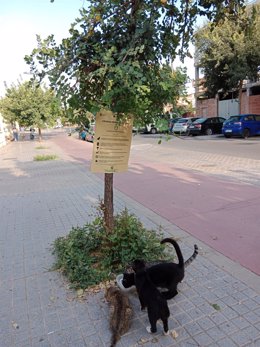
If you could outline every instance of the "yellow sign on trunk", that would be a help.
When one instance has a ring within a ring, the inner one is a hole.
[[[132,137],[132,130],[133,120],[131,116],[125,122],[121,124],[118,123],[115,115],[111,111],[101,110],[96,116],[95,134],[93,148],[91,168],[91,172],[113,173],[127,171]]]

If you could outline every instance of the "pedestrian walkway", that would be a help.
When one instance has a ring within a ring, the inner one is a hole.
[[[0,347],[109,347],[110,335],[108,317],[108,307],[104,299],[102,290],[77,299],[77,294],[70,289],[65,279],[57,272],[50,270],[54,260],[51,250],[52,243],[56,238],[67,234],[73,226],[82,225],[91,218],[99,197],[103,197],[103,182],[100,177],[91,173],[83,163],[70,158],[50,137],[42,142],[13,142],[0,149],[0,305],[1,309],[0,322]],[[178,237],[185,259],[192,254],[194,242],[199,245],[199,256],[187,269],[185,279],[179,286],[179,294],[169,302],[171,314],[169,325],[172,333],[168,336],[162,336],[162,326],[158,326],[158,333],[151,335],[147,333],[145,328],[148,324],[147,313],[140,311],[137,297],[131,294],[130,299],[134,309],[134,318],[130,331],[118,342],[118,347],[158,346],[163,347],[189,347],[194,346],[207,347],[260,347],[260,286],[259,277],[212,250],[180,229],[115,189],[114,194],[115,210],[119,211],[126,207],[140,218],[147,228],[157,229],[160,225],[166,236]],[[54,154],[58,156],[58,160],[38,162],[33,160],[34,156],[41,154]]]

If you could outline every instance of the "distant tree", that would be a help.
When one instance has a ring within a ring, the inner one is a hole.
[[[206,89],[206,94],[210,97],[214,97],[220,91],[225,93],[234,89],[239,90],[239,100],[241,101],[243,79],[256,80],[258,76],[260,63],[260,5],[256,5],[248,7],[244,10],[238,11],[237,18],[227,16],[215,26],[209,23],[196,32],[195,41],[199,64],[204,74],[204,85]]]
[[[59,117],[61,113],[59,102],[55,96],[54,92],[50,89],[44,88],[31,84],[31,82],[26,81],[26,82],[6,88],[6,94],[4,98],[0,99],[0,110],[3,116],[8,122],[12,123],[17,121],[20,126],[33,126],[39,128],[39,137],[41,140],[41,129],[45,127],[48,124],[53,124],[55,119]]]
[[[123,1],[113,0],[89,0],[86,8],[80,11],[81,16],[71,26],[69,38],[64,39],[60,45],[56,44],[53,35],[44,40],[38,37],[38,47],[34,49],[31,55],[25,58],[30,67],[33,74],[38,76],[41,81],[47,75],[51,84],[58,89],[70,107],[95,112],[103,108],[109,109],[117,115],[118,121],[122,121],[130,114],[134,115],[135,119],[151,118],[162,112],[164,103],[174,103],[182,91],[186,78],[183,73],[171,71],[170,64],[177,54],[185,56],[194,27],[197,15],[207,15],[213,20],[217,20],[227,13],[236,13],[238,6],[244,2],[239,0],[219,2],[211,0],[204,1],[170,0],[127,0]],[[113,230],[113,174],[105,173],[105,192],[104,196],[106,225],[108,230]]]

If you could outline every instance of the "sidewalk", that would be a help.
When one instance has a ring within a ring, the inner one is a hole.
[[[34,141],[14,142],[0,149],[0,305],[1,309],[0,324],[0,347],[109,347],[110,335],[108,319],[108,307],[101,292],[87,296],[86,300],[78,300],[59,273],[49,271],[54,259],[50,249],[52,242],[59,236],[67,235],[72,226],[83,225],[93,212],[99,197],[103,197],[103,181],[87,169],[85,165],[65,155],[61,147],[54,143],[50,137],[41,143]],[[187,268],[184,282],[179,285],[179,294],[169,302],[171,314],[168,327],[178,333],[167,336],[162,336],[162,326],[158,325],[158,334],[149,335],[145,328],[148,324],[147,313],[140,312],[138,299],[131,294],[130,300],[134,308],[134,318],[131,329],[118,343],[117,347],[131,347],[135,346],[186,347],[196,346],[205,347],[250,347],[260,347],[260,278],[209,248],[169,222],[116,190],[114,194],[115,210],[119,211],[126,207],[140,218],[146,227],[155,229],[162,226],[166,236],[175,236],[180,238],[180,246],[183,251],[185,259],[192,254],[194,242],[199,245],[199,257]],[[36,162],[32,158],[38,154],[55,154],[60,158],[56,161]]]

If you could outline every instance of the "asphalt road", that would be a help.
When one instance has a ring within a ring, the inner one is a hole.
[[[242,139],[227,139],[218,136],[189,138],[163,137],[159,135],[137,135],[133,137],[128,173],[115,174],[114,181],[114,186],[121,191],[215,249],[255,273],[260,274],[260,258],[259,254],[260,244],[259,230],[260,222],[260,138]],[[92,144],[77,140],[63,137],[63,147],[69,155],[89,165],[92,152]]]
[[[161,139],[163,147],[169,147],[170,150],[173,146],[181,150],[191,150],[196,152],[200,152],[218,154],[224,154],[227,156],[232,156],[240,158],[248,158],[253,159],[260,160],[260,136],[256,137],[252,137],[248,139],[236,138],[232,138],[226,139],[223,135],[201,136],[188,136],[176,136],[170,135],[170,136],[158,134],[154,135],[146,134],[139,134],[134,137],[134,143],[146,143],[157,144]]]

